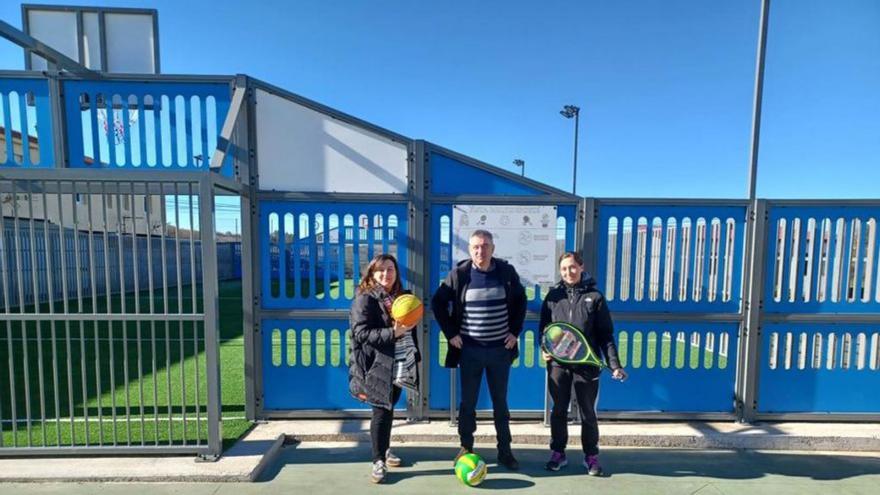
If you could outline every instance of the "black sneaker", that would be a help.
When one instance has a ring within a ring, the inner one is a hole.
[[[498,463],[502,465],[508,469],[514,471],[519,469],[520,467],[519,463],[510,451],[503,453],[499,453],[498,458]]]
[[[454,458],[453,463],[453,468],[455,467],[460,457],[464,456],[462,455],[473,453],[473,451],[474,450],[463,447],[461,447],[458,452]]]

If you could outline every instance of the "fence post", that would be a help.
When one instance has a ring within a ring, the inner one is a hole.
[[[213,180],[209,174],[199,180],[199,228],[202,256],[204,325],[206,365],[207,401],[208,454],[201,456],[205,459],[216,460],[222,452],[221,417],[221,396],[219,358],[219,328],[217,264],[215,241]]]
[[[54,163],[54,168],[66,168],[68,165],[67,154],[67,138],[65,116],[65,105],[63,104],[64,94],[63,84],[56,73],[48,75],[49,103],[50,107],[53,155]],[[43,162],[43,157],[41,156],[39,161]]]
[[[758,382],[761,342],[761,322],[763,310],[765,267],[767,244],[767,200],[755,200],[749,207],[749,232],[745,260],[748,269],[743,300],[744,308],[739,342],[736,396],[736,407],[739,420],[747,423],[754,422],[757,410]]]
[[[408,161],[410,198],[409,209],[410,229],[407,247],[408,251],[410,271],[408,279],[416,295],[428,309],[431,290],[430,284],[430,261],[429,240],[430,234],[428,196],[428,182],[426,172],[426,150],[424,141],[418,140],[410,148]],[[430,349],[431,328],[430,311],[426,311],[418,328],[422,359],[420,366],[420,378],[418,402],[408,401],[408,420],[425,419],[428,414],[429,383],[431,358]]]

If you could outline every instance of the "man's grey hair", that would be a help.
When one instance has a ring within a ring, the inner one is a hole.
[[[488,240],[490,244],[494,245],[494,241],[493,234],[486,230],[479,229],[474,231],[469,238],[480,237]]]

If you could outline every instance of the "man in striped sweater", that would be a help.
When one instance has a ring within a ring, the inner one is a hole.
[[[469,238],[470,259],[460,262],[449,274],[432,298],[432,309],[436,319],[449,343],[445,366],[451,368],[460,367],[461,398],[458,427],[462,447],[455,459],[466,453],[472,452],[476,427],[476,406],[483,374],[485,372],[493,405],[493,413],[498,445],[498,462],[511,470],[518,470],[519,464],[511,452],[510,416],[507,401],[508,382],[511,365],[518,355],[517,342],[522,329],[526,310],[526,295],[515,269],[506,261],[493,257],[494,243],[492,233],[478,229]]]

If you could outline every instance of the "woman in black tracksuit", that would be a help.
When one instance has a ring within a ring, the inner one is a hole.
[[[350,324],[352,335],[352,345],[349,369],[349,386],[352,397],[372,405],[372,419],[370,427],[373,463],[370,480],[376,484],[384,481],[388,466],[395,467],[401,465],[402,460],[390,452],[390,441],[394,407],[403,392],[394,382],[395,343],[409,333],[412,337],[416,362],[420,360],[416,336],[411,331],[415,325],[405,326],[391,318],[391,305],[396,297],[407,292],[402,289],[397,261],[393,255],[381,254],[374,257],[365,270],[350,309]]]
[[[575,252],[566,252],[559,258],[559,267],[562,280],[548,293],[543,302],[538,332],[542,338],[546,326],[554,322],[564,322],[572,325],[583,332],[591,347],[601,356],[612,371],[612,378],[623,381],[628,376],[620,365],[613,335],[613,323],[603,294],[597,289],[595,279],[585,275],[581,256]],[[594,366],[560,364],[543,351],[542,356],[547,363],[549,392],[553,402],[551,417],[551,457],[545,468],[554,472],[567,465],[565,450],[568,438],[567,424],[568,410],[573,386],[581,413],[581,441],[585,457],[583,464],[590,475],[597,476],[603,474],[598,458],[598,422],[596,414],[596,403],[598,398],[600,369]]]

